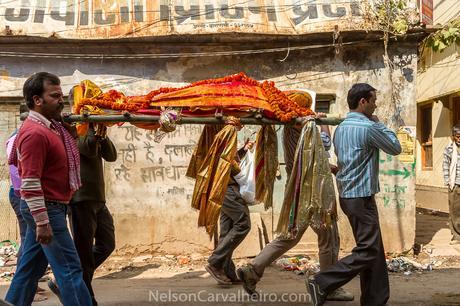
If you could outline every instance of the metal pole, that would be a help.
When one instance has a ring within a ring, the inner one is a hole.
[[[63,120],[68,123],[75,122],[133,122],[154,123],[159,121],[160,116],[148,115],[138,115],[127,113],[120,115],[70,115],[64,116]],[[176,124],[224,124],[225,120],[225,117],[182,117]],[[263,118],[256,118],[252,117],[248,118],[240,118],[242,124],[251,125],[286,125],[290,124],[301,123],[303,119],[302,118],[298,118],[290,122],[286,123],[274,120]],[[338,125],[344,120],[340,118],[331,117],[329,118],[319,118],[315,119],[316,123],[320,125]]]

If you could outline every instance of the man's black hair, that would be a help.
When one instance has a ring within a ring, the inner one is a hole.
[[[21,114],[23,113],[27,113],[29,110],[28,106],[24,103],[20,103],[19,109],[19,113]]]
[[[35,105],[33,98],[35,95],[40,96],[42,95],[44,91],[45,83],[49,83],[53,85],[60,85],[60,80],[56,75],[46,72],[40,72],[34,74],[25,81],[23,88],[23,94],[26,104],[29,109],[33,110]]]
[[[347,99],[348,104],[350,109],[352,110],[357,108],[359,104],[359,101],[363,98],[365,98],[368,102],[372,95],[371,92],[375,92],[377,90],[374,88],[366,83],[355,83],[348,92]]]
[[[455,136],[456,134],[460,134],[460,123],[455,125],[454,125],[452,129],[452,135]]]

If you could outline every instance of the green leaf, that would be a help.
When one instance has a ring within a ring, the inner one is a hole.
[[[406,21],[404,20],[398,20],[393,23],[393,25],[394,31],[399,34],[403,34],[407,32],[408,28],[408,25]]]
[[[442,37],[446,40],[448,40],[449,39],[451,35],[450,31],[446,30],[442,30],[441,33]]]
[[[459,34],[457,33],[460,33],[460,29],[455,27],[452,27],[448,29],[449,33],[454,36]]]
[[[449,46],[444,43],[445,42],[439,41],[439,45],[438,50],[441,52]]]
[[[430,46],[433,46],[434,42],[434,38],[431,34],[430,36],[428,36],[426,40],[426,44]]]

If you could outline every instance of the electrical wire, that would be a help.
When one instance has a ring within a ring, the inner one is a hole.
[[[231,56],[269,53],[282,52],[289,50],[293,51],[315,49],[325,48],[334,46],[333,42],[328,44],[307,45],[273,48],[255,49],[239,50],[221,51],[199,52],[158,53],[132,54],[89,54],[59,53],[40,53],[34,52],[0,51],[0,57],[14,57],[37,58],[57,58],[80,59],[153,59],[176,58],[210,57]],[[370,39],[346,42],[342,43],[343,46],[382,41],[381,37],[376,39]],[[413,34],[408,34],[405,36],[410,36]],[[412,35],[418,35],[416,32]]]

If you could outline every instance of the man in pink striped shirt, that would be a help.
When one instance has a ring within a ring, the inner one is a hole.
[[[61,122],[61,113],[64,106],[59,77],[46,72],[39,72],[27,79],[23,88],[24,97],[30,111],[28,117],[20,129],[13,145],[9,163],[18,165],[21,182],[21,213],[27,224],[27,228],[23,252],[10,287],[6,296],[7,301],[17,306],[32,304],[38,281],[43,275],[49,263],[61,291],[61,302],[65,305],[92,305],[91,298],[82,277],[82,270],[76,249],[67,227],[68,204],[73,193],[80,186],[79,175],[74,170],[79,168],[78,150],[75,139],[68,132],[72,129]]]

